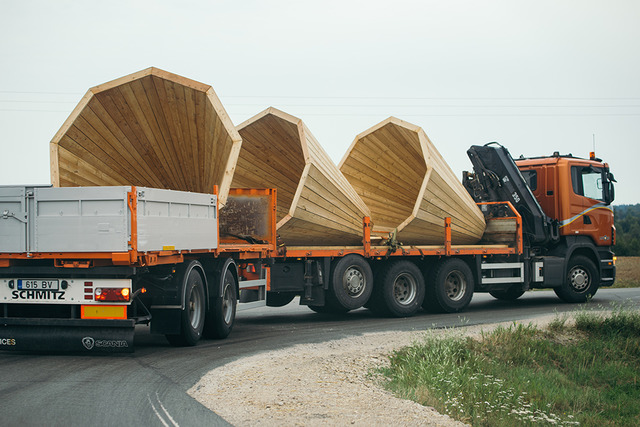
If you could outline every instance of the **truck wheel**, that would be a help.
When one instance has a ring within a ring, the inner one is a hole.
[[[570,303],[578,303],[585,302],[596,293],[600,280],[597,268],[591,259],[582,255],[576,255],[571,258],[568,267],[568,274],[562,286],[554,289],[557,296],[564,301]]]
[[[373,288],[373,274],[369,263],[361,256],[355,254],[350,254],[333,262],[332,268],[331,281],[327,295],[327,306],[342,309],[350,310],[360,308],[369,301]]]
[[[223,284],[222,297],[219,296],[215,298],[210,309],[207,313],[205,321],[205,326],[206,336],[210,338],[221,339],[226,338],[230,333],[234,324],[238,298],[236,281],[231,271],[227,269],[223,278]]]
[[[521,285],[514,285],[505,290],[497,290],[489,292],[493,297],[500,300],[509,301],[513,301],[517,299],[524,294],[524,292]]]
[[[199,272],[194,267],[194,262],[187,269],[187,274],[184,304],[181,315],[181,333],[174,335],[166,335],[167,340],[174,346],[195,346],[201,337],[204,325],[205,315],[205,296],[203,279]]]
[[[270,307],[281,307],[286,305],[290,303],[294,299],[297,294],[294,292],[267,292],[266,305]]]
[[[454,258],[448,258],[439,262],[435,269],[428,279],[423,307],[428,310],[434,312],[441,312],[452,313],[461,311],[467,307],[471,300],[474,289],[474,282],[471,270],[467,264],[460,259]]]
[[[373,303],[371,306],[371,310],[379,314],[397,317],[409,317],[415,315],[421,306],[425,296],[425,287],[423,275],[418,267],[412,262],[403,260],[391,263],[387,268],[383,270],[381,275],[376,283],[372,297]]]

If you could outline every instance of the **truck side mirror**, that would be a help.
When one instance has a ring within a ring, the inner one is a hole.
[[[608,191],[607,204],[611,204],[614,201],[615,197],[615,190],[613,182],[610,181],[610,182],[607,183]]]
[[[614,200],[615,196],[614,182],[616,182],[615,178],[611,172],[610,173],[607,167],[602,172],[603,200],[607,205],[611,204]]]

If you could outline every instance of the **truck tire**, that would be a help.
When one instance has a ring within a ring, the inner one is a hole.
[[[414,263],[404,260],[389,263],[386,269],[382,270],[375,284],[373,294],[371,298],[372,302],[369,308],[376,314],[398,317],[410,317],[416,314],[423,302],[425,295],[425,287],[424,278],[421,271]]]
[[[181,330],[180,334],[165,335],[170,344],[176,346],[195,346],[200,339],[202,335],[204,325],[206,308],[205,299],[204,282],[202,276],[196,267],[200,263],[192,262],[187,267],[184,273],[186,277],[185,286],[184,302],[181,314]]]
[[[470,302],[474,291],[474,282],[473,275],[469,266],[463,260],[456,258],[445,258],[436,265],[435,269],[428,279],[426,286],[426,292],[423,307],[429,311],[450,313],[459,312],[465,309]]]
[[[294,292],[267,292],[266,301],[266,305],[270,307],[282,307],[290,303],[294,299],[297,294]]]
[[[501,290],[489,291],[490,295],[497,299],[505,301],[514,301],[524,294],[524,292],[521,285],[514,285],[505,290]]]
[[[373,274],[370,265],[362,256],[354,254],[350,254],[333,261],[331,271],[331,280],[327,294],[326,302],[326,306],[340,310],[341,309],[351,310],[359,308],[368,302],[373,289]]]
[[[227,267],[222,280],[222,296],[218,296],[214,299],[205,319],[205,330],[207,338],[221,339],[226,338],[231,332],[234,324],[238,298],[237,291],[237,286],[235,278],[231,270]]]
[[[348,312],[349,310],[342,307],[335,307],[331,305],[318,306],[316,305],[308,305],[309,309],[310,309],[315,312],[321,314],[344,314]]]
[[[580,303],[585,302],[594,295],[597,291],[600,281],[598,270],[592,260],[585,256],[581,255],[577,255],[570,258],[567,272],[567,276],[562,286],[553,289],[557,296],[564,301],[570,303]]]

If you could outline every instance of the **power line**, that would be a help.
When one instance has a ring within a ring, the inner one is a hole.
[[[295,95],[229,95],[224,98],[257,98],[261,99],[265,98],[272,99],[358,99],[369,100],[373,99],[400,100],[640,100],[640,97],[412,97],[390,96],[317,96]],[[20,94],[65,95],[73,95],[78,96],[83,94],[76,92],[56,92],[0,90],[0,93]]]
[[[24,100],[0,100],[1,103],[27,103],[48,104],[75,104],[78,102],[74,101],[44,101]]]
[[[438,104],[423,105],[409,104],[398,105],[388,104],[293,104],[283,103],[282,105],[293,107],[347,107],[386,108],[390,107],[397,108],[481,108],[640,108],[640,105],[481,105],[459,104],[450,105]],[[226,107],[239,106],[263,106],[266,104],[240,104],[228,103]]]
[[[73,95],[78,96],[82,95],[82,93],[70,92],[55,92],[33,91],[18,91],[4,90],[0,90],[0,93],[22,94],[27,94],[48,95]]]

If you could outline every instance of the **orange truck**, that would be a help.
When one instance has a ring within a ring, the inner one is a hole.
[[[481,241],[474,245],[452,245],[450,218],[444,219],[441,245],[404,246],[391,235],[380,235],[368,217],[363,218],[362,245],[292,247],[279,240],[276,234],[276,189],[231,189],[225,208],[219,210],[217,194],[202,194],[131,186],[62,188],[17,186],[0,187],[0,350],[107,352],[132,351],[135,324],[150,324],[151,333],[164,334],[172,345],[196,345],[201,337],[224,338],[232,331],[237,311],[258,306],[284,306],[298,296],[300,303],[320,313],[347,312],[364,306],[382,316],[409,317],[422,308],[440,312],[460,312],[468,306],[474,292],[487,292],[499,299],[513,300],[532,288],[551,288],[566,302],[584,302],[602,286],[611,286],[615,280],[613,211],[609,207],[614,198],[613,179],[607,164],[592,156],[589,160],[555,154],[549,157],[513,160],[505,148],[493,143],[468,150],[475,172],[464,174],[463,183],[485,216],[487,227]]]

